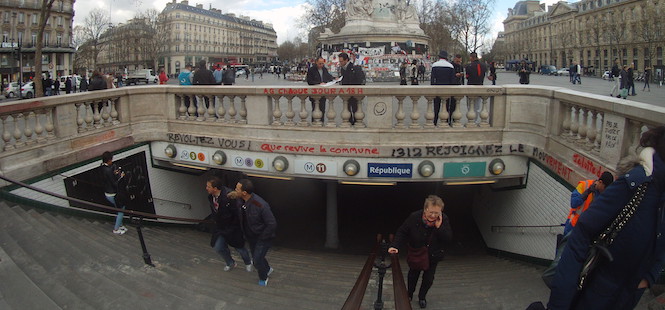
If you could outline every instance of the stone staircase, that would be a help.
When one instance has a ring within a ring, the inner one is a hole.
[[[256,272],[247,273],[242,266],[229,272],[223,272],[224,263],[209,246],[209,235],[189,228],[166,226],[148,226],[143,229],[146,243],[155,267],[144,265],[136,229],[128,224],[129,231],[123,237],[112,234],[111,218],[107,221],[75,217],[0,201],[0,309],[259,309],[341,309],[364,263],[366,256],[323,251],[297,250],[275,246],[267,256],[274,270],[267,288],[258,286]],[[435,283],[428,296],[429,309],[524,309],[532,301],[548,299],[548,291],[540,279],[542,268],[485,255],[461,255],[449,257],[438,266]],[[363,303],[363,309],[373,309],[377,286],[374,272]],[[384,287],[384,309],[394,309],[392,295],[392,275],[388,271]],[[402,260],[403,273],[407,272],[406,263]]]

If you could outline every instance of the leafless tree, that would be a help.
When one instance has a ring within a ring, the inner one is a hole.
[[[306,0],[307,7],[305,13],[299,20],[301,27],[306,33],[310,33],[310,30],[314,30],[311,33],[317,34],[323,32],[325,28],[329,28],[336,34],[345,24],[345,20],[346,0]]]
[[[617,51],[620,62],[623,63],[623,53],[620,52],[622,46],[625,42],[627,30],[627,24],[626,20],[622,15],[622,13],[614,10],[609,10],[607,14],[603,18],[604,31],[605,37],[607,42],[609,42],[610,46]]]
[[[149,9],[139,13],[134,17],[143,23],[143,29],[136,34],[139,38],[140,50],[142,50],[146,59],[153,68],[157,69],[159,58],[164,55],[170,45],[170,39],[169,32],[167,28],[166,15],[160,13],[154,9]]]
[[[483,40],[490,30],[489,24],[493,11],[494,0],[458,0],[451,5],[451,31],[452,37],[459,41],[468,52],[476,52],[483,44]]]
[[[588,20],[586,26],[589,31],[590,44],[594,46],[595,50],[598,54],[598,69],[604,69],[599,72],[602,75],[605,69],[601,67],[603,63],[603,53],[600,51],[601,45],[603,42],[603,34],[605,27],[603,24],[603,19],[601,18],[595,17]]]
[[[40,9],[40,14],[37,34],[35,50],[35,66],[34,93],[35,97],[41,97],[43,94],[43,86],[41,77],[42,67],[42,59],[43,37],[44,30],[47,22],[50,16],[51,11],[53,4],[55,0],[46,0],[42,1]]]
[[[106,10],[99,9],[97,8],[92,10],[85,18],[82,26],[76,31],[75,36],[78,43],[77,58],[89,60],[88,68],[96,69],[97,60],[102,47],[101,37],[107,29],[110,21]]]
[[[641,18],[636,25],[636,31],[638,39],[642,41],[644,47],[646,47],[648,51],[648,55],[644,55],[645,60],[648,59],[650,65],[653,65],[653,60],[656,56],[656,49],[657,43],[663,41],[665,38],[665,26],[662,14],[665,13],[663,9],[653,2],[649,0],[644,5],[642,8],[642,14]]]
[[[430,37],[430,51],[435,54],[442,49],[452,52],[456,50],[457,45],[452,36],[450,27],[451,21],[450,7],[446,3],[439,0],[432,1],[430,0],[423,0],[422,2],[415,4],[416,6],[421,29]]]

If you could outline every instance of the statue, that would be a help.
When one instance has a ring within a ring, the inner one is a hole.
[[[346,12],[346,16],[348,20],[357,19],[371,19],[371,15],[374,9],[373,6],[373,0],[347,0],[346,7],[347,11]]]
[[[393,11],[396,18],[399,22],[417,21],[417,14],[416,10],[414,6],[409,4],[407,0],[397,0],[397,4],[393,7]]]

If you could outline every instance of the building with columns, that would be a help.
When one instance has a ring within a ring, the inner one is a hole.
[[[43,34],[42,60],[36,62],[34,56],[37,36],[40,11],[42,1],[36,0],[2,0],[0,4],[0,32],[2,36],[2,43],[0,47],[0,74],[2,81],[18,81],[22,73],[24,82],[36,75],[35,71],[42,73],[48,72],[52,77],[72,74],[72,62],[75,49],[72,45],[72,28],[75,0],[56,0],[53,5],[51,13]],[[34,69],[37,62],[37,70]]]
[[[542,65],[554,65],[559,68],[569,66],[574,61],[580,63],[586,73],[598,76],[613,66],[614,59],[619,59],[620,63],[626,65],[635,64],[635,69],[639,72],[643,72],[645,67],[654,67],[654,78],[665,69],[663,65],[663,46],[665,46],[665,18],[662,13],[665,8],[665,2],[652,0],[583,0],[573,3],[561,1],[548,7],[536,0],[518,1],[513,9],[509,9],[508,16],[504,21],[505,49],[506,61],[527,58],[535,63],[536,68]]]

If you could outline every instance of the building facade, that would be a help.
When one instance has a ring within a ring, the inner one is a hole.
[[[649,0],[582,0],[575,3],[559,2],[547,8],[538,1],[518,1],[513,9],[509,9],[508,16],[504,21],[504,28],[506,61],[524,59],[528,59],[534,62],[536,68],[542,65],[554,65],[558,67],[568,67],[573,61],[581,64],[586,74],[600,76],[614,64],[614,59],[619,59],[620,64],[627,65],[633,63],[637,72],[643,72],[645,67],[651,67],[655,69],[654,77],[663,75],[663,48],[665,44],[665,1]]]
[[[34,56],[37,37],[39,29],[40,10],[42,1],[36,0],[1,0],[0,5],[0,32],[2,36],[2,43],[0,47],[0,75],[3,82],[17,81],[22,77],[24,82],[35,76],[35,72],[48,73],[52,77],[72,74],[72,62],[75,49],[72,44],[72,27],[74,12],[74,0],[58,0],[54,2],[50,15],[43,33],[43,39],[42,60],[36,62]]]

